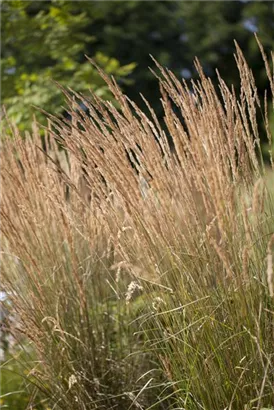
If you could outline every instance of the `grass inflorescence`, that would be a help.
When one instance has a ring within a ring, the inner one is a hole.
[[[219,77],[219,90],[215,89],[210,79],[205,76],[199,62],[194,61],[200,78],[188,84],[157,64],[164,118],[164,124],[158,120],[152,108],[144,98],[145,109],[141,110],[122,93],[116,82],[98,69],[116,100],[115,105],[94,95],[89,98],[64,90],[72,122],[50,116],[42,144],[37,123],[24,139],[14,127],[13,136],[2,141],[2,266],[3,288],[9,296],[8,308],[16,318],[9,331],[21,336],[23,344],[30,343],[33,356],[25,365],[49,406],[55,409],[128,409],[244,410],[271,408],[274,401],[274,317],[273,273],[274,223],[273,174],[264,163],[260,148],[259,116],[263,115],[266,135],[271,145],[267,100],[261,101],[252,73],[237,45],[235,58],[241,79],[241,89],[239,95]],[[260,43],[271,91],[274,97],[273,74]],[[88,112],[79,111],[78,100],[83,100]]]

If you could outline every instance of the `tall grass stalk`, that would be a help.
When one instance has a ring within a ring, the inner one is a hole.
[[[190,84],[180,81],[168,70],[157,64],[165,125],[161,123],[144,97],[146,114],[123,94],[114,80],[98,69],[116,99],[116,106],[93,95],[89,98],[64,90],[72,120],[67,122],[50,115],[45,137],[46,147],[41,145],[37,125],[23,140],[15,128],[13,139],[5,139],[2,148],[2,272],[5,290],[9,291],[12,309],[19,316],[17,330],[29,339],[38,357],[37,367],[33,371],[56,408],[67,409],[139,409],[167,408],[219,410],[272,408],[274,400],[274,345],[273,260],[274,198],[260,150],[259,116],[264,115],[265,132],[271,143],[266,101],[261,103],[252,73],[236,43],[235,57],[241,80],[241,90],[239,95],[219,77],[219,90],[215,89],[210,79],[205,76],[199,63],[194,61],[200,78]],[[273,74],[259,42],[273,96]],[[89,112],[79,111],[77,103],[83,101]],[[60,143],[66,156],[61,160]]]

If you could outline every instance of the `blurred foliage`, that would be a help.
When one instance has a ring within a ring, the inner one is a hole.
[[[29,369],[27,369],[24,363],[27,355],[29,360],[29,355],[17,349],[17,353],[12,355],[7,355],[5,362],[1,363],[0,367],[1,371],[1,384],[0,409],[23,410],[30,408],[34,410],[50,410],[46,400],[42,396],[41,392],[35,387],[35,379],[31,380]]]
[[[235,47],[233,39],[236,39],[254,73],[259,91],[262,97],[264,90],[268,85],[263,62],[253,33],[257,32],[262,43],[267,53],[274,48],[274,2],[261,2],[245,1],[194,1],[190,2],[180,1],[170,1],[147,2],[141,1],[119,2],[97,2],[94,8],[98,10],[94,24],[89,33],[96,36],[95,50],[100,50],[106,54],[113,55],[123,64],[129,61],[135,61],[139,64],[130,77],[134,79],[135,86],[124,86],[125,93],[144,108],[139,92],[145,95],[160,116],[162,112],[158,84],[153,75],[146,67],[150,66],[155,68],[149,54],[154,56],[162,65],[166,66],[180,78],[184,78],[188,81],[197,75],[194,68],[193,60],[196,55],[199,59],[207,76],[211,77],[215,85],[217,85],[217,77],[215,69],[218,69],[222,77],[229,85],[233,84],[237,92],[240,87],[239,77],[234,58]]]
[[[18,124],[21,129],[29,128],[34,111],[40,122],[45,117],[31,106],[38,106],[49,112],[57,115],[63,112],[63,94],[53,81],[79,92],[84,92],[91,89],[104,98],[111,98],[110,92],[92,64],[85,58],[85,54],[91,55],[95,61],[109,74],[114,75],[118,80],[123,78],[125,82],[128,75],[134,68],[136,64],[132,63],[121,66],[117,58],[110,58],[100,51],[92,52],[95,36],[88,34],[87,27],[93,22],[84,10],[82,12],[79,4],[68,1],[50,1],[38,2],[18,1],[3,1],[2,6],[2,102],[6,105],[9,116]]]
[[[111,98],[103,82],[86,58],[85,54],[95,59],[105,71],[115,76],[127,95],[137,103],[141,104],[140,91],[150,101],[157,113],[161,115],[161,106],[159,100],[158,84],[152,73],[148,70],[148,66],[154,66],[149,54],[154,56],[160,63],[187,80],[196,75],[193,65],[193,57],[198,56],[207,75],[211,76],[215,83],[216,77],[216,66],[224,79],[238,90],[239,81],[234,59],[234,38],[238,42],[254,72],[260,92],[268,86],[263,63],[253,33],[257,32],[267,52],[273,48],[274,36],[274,3],[261,1],[188,2],[166,1],[75,1],[53,0],[40,2],[28,1],[11,1],[3,0],[2,5],[2,77],[3,81],[2,100],[8,107],[8,112],[22,128],[28,126],[34,111],[29,105],[35,105],[56,114],[62,113],[63,96],[52,80],[56,81],[77,91],[85,92],[91,89],[107,99]]]

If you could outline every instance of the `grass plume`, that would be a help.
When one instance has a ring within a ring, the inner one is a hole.
[[[93,95],[89,98],[64,90],[72,122],[49,116],[49,126],[45,132],[46,149],[41,143],[38,127],[34,124],[33,133],[22,139],[16,129],[12,139],[6,138],[2,144],[2,273],[13,311],[18,315],[17,331],[30,341],[37,355],[37,367],[32,371],[51,402],[59,409],[126,409],[179,408],[191,410],[258,409],[272,405],[274,397],[273,247],[274,215],[273,188],[261,155],[258,116],[264,111],[267,137],[271,140],[267,111],[260,100],[252,73],[236,43],[236,62],[241,80],[240,96],[219,77],[218,91],[204,74],[199,62],[194,62],[200,78],[188,84],[177,79],[172,72],[156,63],[165,123],[160,122],[144,97],[146,113],[124,95],[115,81],[98,69],[116,99],[116,106]],[[272,91],[272,73],[260,45]],[[77,103],[83,101],[89,112],[79,111]]]

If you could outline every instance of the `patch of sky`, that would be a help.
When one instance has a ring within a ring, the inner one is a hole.
[[[16,70],[16,67],[11,67],[6,69],[5,68],[5,73],[11,75],[15,74]]]
[[[183,68],[180,72],[181,76],[186,79],[190,79],[192,76],[192,75],[191,71],[187,68]]]
[[[182,43],[184,43],[188,42],[188,35],[184,33],[182,33],[179,37],[179,41]]]
[[[255,17],[251,17],[244,20],[243,23],[244,28],[253,33],[258,31],[257,20]]]

